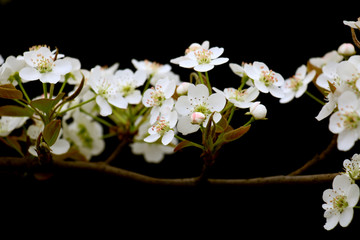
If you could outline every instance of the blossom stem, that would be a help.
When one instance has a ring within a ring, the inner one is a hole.
[[[88,112],[80,108],[80,112],[81,112],[89,116],[96,121],[103,124],[104,125],[108,127],[113,127],[113,125],[107,121],[96,116],[95,116]]]
[[[22,92],[28,102],[32,102],[31,101],[22,84],[22,82],[20,78],[20,76],[17,77],[19,78],[15,77]]]
[[[67,112],[71,110],[75,109],[84,105],[90,102],[95,100],[96,98],[96,96],[88,100],[75,105],[63,111],[62,111],[56,115],[62,115]]]
[[[50,93],[49,97],[51,100],[53,96],[54,88],[55,84],[51,83],[50,86]]]
[[[48,91],[47,90],[47,84],[45,83],[41,84],[43,85],[43,89],[44,97],[45,99],[49,98],[47,96]]]
[[[243,125],[243,127],[245,127],[249,125],[256,120],[254,119],[256,118],[252,117],[251,118],[248,122]]]
[[[192,145],[193,146],[194,146],[201,149],[202,150],[204,150],[204,147],[201,145],[191,141],[183,138],[179,136],[176,134],[173,136],[181,141],[187,141],[191,143]]]
[[[234,104],[231,109],[231,110],[228,120],[228,124],[230,124],[230,122],[232,119],[236,108]]]
[[[325,105],[325,101],[324,103],[323,101],[319,99],[308,91],[304,92],[310,97],[322,105]]]
[[[65,77],[65,80],[62,85],[58,93],[58,95],[62,93],[65,87],[68,80],[69,79]]]
[[[243,76],[241,83],[241,84],[238,89],[238,91],[241,91],[249,78],[248,76]]]
[[[152,74],[151,74],[148,79],[142,93],[142,96],[149,87],[151,80],[153,76]]]
[[[198,72],[199,77],[202,84],[204,84],[204,81],[202,77],[202,73],[200,72]]]
[[[212,89],[209,78],[208,73],[209,72],[205,72],[207,82],[208,90],[209,88],[209,93],[212,94]]]

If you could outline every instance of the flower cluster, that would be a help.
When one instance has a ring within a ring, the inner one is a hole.
[[[133,69],[119,69],[118,62],[110,67],[95,66],[87,70],[81,68],[80,60],[60,54],[58,49],[52,50],[46,46],[34,46],[18,57],[10,56],[4,60],[0,55],[0,98],[11,100],[13,104],[0,106],[0,140],[17,151],[23,157],[32,154],[42,162],[48,162],[55,158],[60,160],[69,159],[76,161],[90,161],[104,152],[107,138],[116,138],[118,145],[113,153],[105,162],[109,164],[124,146],[129,146],[134,154],[143,155],[147,162],[158,163],[164,159],[165,154],[170,154],[186,147],[195,147],[200,149],[205,171],[207,167],[212,165],[224,145],[238,139],[248,132],[254,121],[267,119],[267,108],[258,100],[259,94],[269,94],[284,104],[289,102],[306,94],[324,106],[316,117],[319,121],[329,117],[329,131],[338,135],[337,146],[339,150],[349,151],[360,137],[360,63],[360,56],[355,54],[354,46],[347,43],[319,58],[310,58],[308,63],[298,67],[293,76],[285,79],[281,74],[269,68],[265,63],[258,61],[239,64],[230,62],[229,66],[235,78],[241,78],[237,85],[221,89],[213,85],[214,81],[210,81],[209,72],[217,66],[227,63],[229,59],[222,56],[224,49],[220,47],[210,47],[210,41],[205,41],[201,44],[193,43],[184,51],[184,55],[170,60],[170,63],[192,70],[189,81],[181,81],[179,76],[173,72],[170,64],[162,64],[146,60],[140,61],[132,59]],[[354,182],[360,179],[360,155],[354,155],[352,160],[344,160],[345,173],[336,177],[333,182],[333,189],[326,190],[323,195],[326,222],[325,229],[333,229],[339,222],[342,227],[349,225],[353,216],[353,211],[359,199],[359,186]],[[25,88],[41,83],[42,92],[29,95]],[[313,82],[326,102],[308,91],[308,85]],[[245,123],[239,126],[231,126],[235,112],[244,112],[236,123]],[[184,138],[193,133],[201,134],[201,143]],[[344,21],[344,24],[356,29],[360,29],[360,22]],[[354,42],[360,48],[360,42]]]

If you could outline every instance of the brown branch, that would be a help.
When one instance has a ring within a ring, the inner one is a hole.
[[[54,160],[52,166],[57,169],[69,169],[87,171],[102,174],[109,175],[136,182],[155,185],[182,186],[197,186],[200,182],[199,177],[170,179],[156,178],[119,168],[103,163],[97,163],[74,161],[70,161]],[[339,173],[329,173],[327,174],[320,174],[296,176],[286,176],[282,175],[276,176],[264,177],[245,179],[209,179],[201,181],[201,184],[205,182],[212,185],[250,186],[256,186],[280,184],[310,184],[328,182],[333,180],[333,178]],[[21,167],[25,168],[29,165],[29,161],[25,158],[20,158],[2,157],[0,160],[0,167],[12,167],[17,168]]]
[[[302,173],[309,168],[318,162],[325,159],[328,155],[329,156],[332,151],[335,147],[337,143],[337,136],[339,135],[334,135],[328,146],[319,154],[317,154],[310,160],[303,165],[303,166],[287,175],[292,176],[298,175]]]

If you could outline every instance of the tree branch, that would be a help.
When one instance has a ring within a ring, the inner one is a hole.
[[[200,182],[199,177],[185,178],[165,179],[148,176],[127,170],[111,166],[104,163],[96,163],[76,161],[72,161],[54,160],[52,164],[52,168],[63,170],[70,169],[75,170],[88,171],[101,174],[114,176],[119,178],[141,183],[155,185],[180,186],[197,186]],[[328,182],[333,180],[333,178],[339,173],[330,173],[326,174],[320,174],[296,176],[287,176],[283,175],[266,177],[262,177],[246,179],[209,179],[201,181],[201,183],[207,183],[211,185],[220,185],[243,186],[256,186],[280,184],[310,184]],[[25,168],[29,166],[29,160],[26,158],[2,157],[0,159],[0,168],[8,167],[13,168]],[[37,164],[33,159],[31,165]]]

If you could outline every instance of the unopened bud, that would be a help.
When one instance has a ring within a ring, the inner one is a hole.
[[[184,82],[182,83],[177,87],[176,91],[178,95],[183,95],[187,94],[190,83],[188,82]]]
[[[267,111],[266,107],[258,102],[256,102],[252,104],[250,108],[250,114],[257,120],[265,119],[267,112]]]
[[[350,43],[343,43],[343,44],[339,46],[338,51],[339,54],[345,56],[350,56],[355,54],[356,53],[354,45]]]
[[[199,112],[194,112],[193,114],[192,112],[191,119],[191,123],[194,124],[200,124],[204,121],[206,117],[203,113]]]

